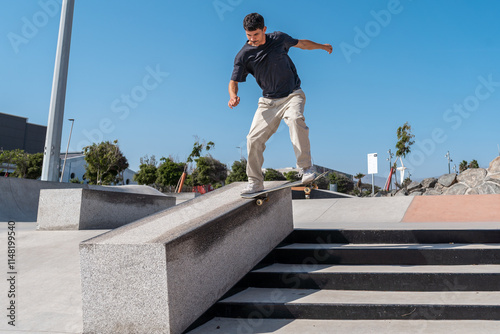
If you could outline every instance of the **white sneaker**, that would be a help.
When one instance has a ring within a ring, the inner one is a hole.
[[[303,169],[303,173],[301,182],[304,184],[310,183],[311,182],[316,178],[316,174],[313,168],[309,167],[305,169]]]
[[[250,183],[250,181],[242,191],[241,194],[251,194],[264,190],[264,186],[262,184]]]

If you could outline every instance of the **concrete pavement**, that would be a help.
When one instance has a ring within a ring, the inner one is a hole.
[[[9,286],[7,279],[0,280],[0,308],[4,310],[0,323],[0,333],[78,333],[82,331],[81,291],[79,253],[78,246],[80,242],[106,232],[102,230],[84,231],[35,231],[36,223],[28,223],[16,222],[15,278],[16,326],[10,326],[5,313],[11,299],[7,297]],[[388,229],[399,228],[403,229],[428,228],[442,229],[453,228],[473,229],[500,228],[500,216],[497,222],[483,222],[473,221],[474,216],[470,216],[471,222],[404,222],[403,219],[414,199],[410,197],[396,197],[392,198],[371,198],[300,200],[293,201],[295,228],[371,228]],[[461,321],[459,325],[451,321],[342,321],[272,320],[254,319],[266,325],[259,333],[428,333],[435,333],[444,330],[455,333],[487,333],[500,332],[500,321]],[[217,319],[193,333],[234,333],[240,324],[238,320],[226,319]],[[7,223],[0,223],[0,255],[4,276],[8,278]],[[240,333],[251,333],[245,330]]]

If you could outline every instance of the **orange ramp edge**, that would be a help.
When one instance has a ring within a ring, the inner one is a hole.
[[[500,194],[492,194],[490,195],[451,195],[415,197],[411,203],[404,216],[402,222],[500,222]]]

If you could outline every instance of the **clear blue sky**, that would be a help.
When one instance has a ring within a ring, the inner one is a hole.
[[[65,117],[75,119],[70,150],[79,150],[92,141],[117,139],[132,168],[136,170],[143,155],[170,156],[184,162],[190,152],[196,136],[215,142],[214,157],[227,164],[240,159],[240,147],[246,147],[246,136],[261,92],[253,78],[240,85],[241,104],[232,110],[227,107],[227,88],[235,56],[246,40],[241,20],[250,12],[259,12],[265,17],[269,32],[279,30],[296,38],[331,44],[335,47],[332,56],[321,50],[308,51],[292,48],[289,54],[297,67],[307,98],[305,117],[309,127],[314,163],[354,174],[367,172],[367,153],[379,153],[379,177],[388,173],[387,150],[395,151],[396,129],[407,121],[412,126],[416,142],[405,162],[416,179],[447,173],[446,151],[450,151],[454,164],[476,159],[483,168],[498,155],[497,145],[500,141],[500,2],[495,0],[391,0],[363,1],[339,0],[300,1],[201,0],[182,1],[76,0],[73,28]],[[0,0],[0,112],[26,117],[34,124],[47,124],[60,14],[60,0]],[[264,167],[278,168],[294,166],[295,160],[286,125],[282,124],[266,149]],[[65,120],[61,151],[65,150],[71,123]]]

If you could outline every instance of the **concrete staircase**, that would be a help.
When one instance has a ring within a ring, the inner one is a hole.
[[[213,333],[239,332],[264,333],[275,332],[292,333],[296,332],[321,333],[362,333],[355,328],[378,328],[379,332],[391,333],[388,322],[394,333],[430,333],[444,329],[456,333],[472,330],[476,333],[500,331],[500,319],[500,230],[395,230],[313,230],[299,229],[294,232],[238,283],[236,287],[213,307],[210,314],[216,318],[198,333],[211,333],[211,324],[223,329]]]

